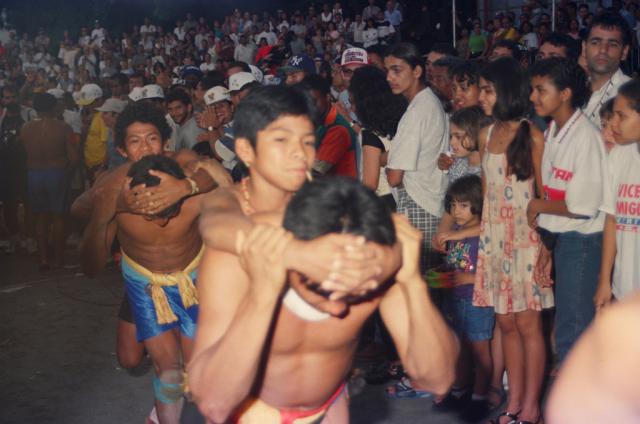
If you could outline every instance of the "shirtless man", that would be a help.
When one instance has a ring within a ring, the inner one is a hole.
[[[51,94],[39,93],[34,96],[34,106],[40,118],[23,125],[20,136],[26,151],[28,174],[28,186],[29,204],[35,215],[37,240],[41,271],[53,266],[57,268],[63,265],[63,256],[65,244],[64,219],[68,211],[68,195],[70,187],[69,175],[73,165],[79,161],[79,154],[73,142],[73,132],[70,126],[56,118],[56,99]],[[50,262],[48,249],[49,234],[53,235],[54,256]]]
[[[308,422],[316,422],[324,416],[337,422],[348,422],[347,402],[342,393],[357,344],[358,334],[365,320],[379,307],[409,373],[424,387],[437,393],[444,393],[453,380],[453,367],[457,349],[455,339],[429,299],[427,289],[418,272],[419,234],[403,220],[398,225],[405,263],[396,278],[397,283],[387,290],[367,291],[364,299],[355,292],[341,293],[307,275],[291,271],[288,280],[290,289],[281,300],[287,286],[285,252],[295,241],[280,227],[256,225],[238,245],[241,257],[208,248],[200,271],[201,284],[199,290],[201,308],[193,360],[189,366],[189,387],[200,410],[210,422],[224,422],[228,419],[243,423]],[[236,114],[236,146],[238,155],[249,167],[251,178],[239,187],[244,214],[257,215],[261,212],[279,210],[273,205],[286,205],[292,192],[297,190],[313,163],[314,129],[308,105],[292,89],[270,87],[256,90],[241,103]],[[311,184],[294,198],[287,211],[285,225],[300,239],[312,239],[343,230],[364,236],[368,244],[393,245],[396,239],[390,217],[377,197],[352,180],[330,180]],[[264,219],[274,225],[281,221],[281,210]]]
[[[182,369],[181,360],[186,362],[190,358],[197,314],[197,301],[193,279],[203,248],[197,224],[202,196],[195,195],[212,190],[218,182],[228,183],[223,177],[212,179],[208,170],[197,170],[198,156],[192,151],[164,152],[164,146],[172,132],[160,111],[143,103],[136,103],[126,108],[119,116],[114,129],[115,143],[119,152],[131,162],[136,162],[147,156],[164,154],[173,158],[183,169],[188,179],[179,179],[164,173],[148,171],[162,181],[156,188],[139,185],[129,188],[131,180],[127,175],[132,163],[124,165],[101,177],[90,191],[84,194],[74,203],[73,212],[76,217],[90,216],[82,244],[82,264],[86,275],[93,276],[105,266],[113,238],[117,236],[123,251],[122,268],[128,296],[132,304],[138,340],[143,342],[150,355],[158,376],[153,380],[157,411],[161,423],[177,423],[182,405],[180,383]],[[159,218],[157,214],[184,198],[179,214],[171,219]]]

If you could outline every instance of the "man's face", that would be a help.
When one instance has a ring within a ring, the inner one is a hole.
[[[548,42],[544,42],[540,48],[536,56],[536,60],[542,60],[554,57],[566,58],[567,56],[566,48],[563,46],[556,46]]]
[[[585,19],[589,12],[589,9],[586,7],[580,7],[578,11],[578,13],[581,19]]]
[[[2,105],[5,107],[18,103],[17,99],[17,95],[15,92],[8,90],[3,90],[2,93]]]
[[[227,124],[233,120],[233,114],[234,110],[233,105],[231,102],[224,100],[213,103],[210,107],[214,110],[214,112],[219,122],[223,124]]]
[[[620,62],[626,59],[628,53],[629,47],[623,44],[622,35],[621,31],[617,29],[609,29],[599,26],[595,26],[591,30],[586,41],[583,42],[583,49],[590,75],[609,75],[614,73],[620,66]]]
[[[311,90],[311,93],[314,99],[314,102],[321,116],[323,116],[329,111],[330,103],[328,95],[323,95],[317,90]]]
[[[448,74],[447,68],[442,66],[434,66],[429,82],[430,82],[432,87],[441,98],[448,100],[452,100],[452,93],[451,80]]]
[[[505,47],[499,46],[495,48],[494,48],[489,58],[490,62],[501,57],[513,57],[513,54],[511,50]]]
[[[385,68],[387,72],[387,80],[394,94],[402,94],[409,90],[421,76],[422,71],[419,65],[412,69],[408,63],[401,59],[391,56],[386,56],[384,60]]]
[[[118,148],[122,155],[132,162],[136,162],[147,156],[161,154],[163,150],[164,143],[158,129],[152,124],[139,122],[135,122],[127,127],[124,143],[124,149]]]
[[[349,87],[351,79],[352,79],[354,71],[359,68],[366,65],[362,64],[349,64],[341,67],[341,71],[342,77],[343,80],[345,85],[345,89]]]
[[[184,104],[182,101],[177,100],[175,101],[169,102],[167,108],[170,115],[174,122],[181,126],[184,122],[188,119],[191,112],[191,105]]]
[[[129,80],[129,91],[133,90],[133,88],[138,87],[142,88],[144,86],[144,82],[142,77],[131,77]]]
[[[432,51],[427,56],[425,64],[426,67],[427,79],[429,79],[433,71],[433,63],[445,56],[443,53]]]
[[[114,112],[101,112],[102,118],[105,124],[108,128],[113,128],[115,124],[115,122],[117,118],[117,114]]]
[[[301,82],[304,78],[306,74],[305,73],[304,71],[300,70],[299,71],[289,72],[286,75],[285,84],[289,86],[294,85]]]

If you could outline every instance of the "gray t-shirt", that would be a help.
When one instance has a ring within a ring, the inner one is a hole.
[[[401,119],[395,136],[390,146],[387,168],[404,171],[403,182],[404,188],[412,199],[429,214],[439,217],[443,214],[443,201],[447,186],[447,176],[437,166],[437,160],[440,154],[447,151],[449,145],[448,120],[440,102],[430,88],[425,88],[414,97]]]
[[[183,125],[177,127],[176,151],[184,149],[190,149],[198,142],[197,137],[205,131],[197,125],[195,117],[191,116]]]

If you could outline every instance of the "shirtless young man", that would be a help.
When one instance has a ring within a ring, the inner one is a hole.
[[[168,155],[178,163],[189,178],[179,179],[167,174],[150,171],[162,181],[156,188],[139,185],[129,188],[131,179],[126,176],[132,164],[125,164],[99,179],[91,190],[80,197],[72,207],[75,217],[91,216],[82,243],[82,264],[86,275],[93,276],[105,266],[116,233],[123,251],[122,268],[128,296],[132,304],[138,340],[143,342],[150,355],[158,376],[153,380],[157,411],[161,423],[177,423],[182,405],[179,387],[182,370],[181,362],[190,358],[197,314],[197,300],[193,281],[203,246],[198,230],[201,197],[194,194],[211,190],[217,185],[206,170],[196,170],[198,158],[192,151],[164,152],[163,148],[171,133],[163,114],[158,110],[143,103],[136,103],[128,107],[120,114],[114,130],[117,149],[132,163],[150,155]],[[184,198],[179,214],[171,219],[159,218],[155,215]],[[222,177],[216,181],[228,182]]]
[[[311,281],[320,281],[300,273],[290,272],[290,288],[282,301],[286,279],[286,252],[295,241],[283,229],[257,224],[240,244],[241,257],[208,248],[201,266],[199,292],[201,308],[193,360],[189,366],[189,387],[201,412],[212,422],[224,422],[229,418],[242,423],[318,422],[324,416],[342,423],[348,421],[347,401],[342,394],[344,381],[350,369],[360,330],[364,322],[379,306],[409,373],[426,388],[443,394],[452,382],[457,347],[454,337],[429,299],[426,286],[419,276],[418,259],[420,237],[404,220],[398,223],[405,264],[396,279],[399,283],[385,291],[367,292],[372,299],[359,301],[353,293],[337,293]],[[295,92],[285,88],[265,88],[257,90],[241,102],[236,115],[236,148],[238,155],[249,167],[251,178],[240,189],[245,214],[282,209],[293,192],[299,188],[313,163],[314,127],[309,117],[310,109]],[[308,185],[327,191],[327,196],[298,194],[304,205],[288,206],[291,213],[297,214],[294,234],[301,239],[312,239],[344,229],[377,241],[366,244],[392,245],[395,240],[391,220],[385,208],[373,194],[364,189],[356,181],[327,181]],[[307,238],[301,231],[317,225],[326,226]],[[336,216],[334,212],[355,205],[350,214]],[[276,224],[281,221],[281,213],[265,219]]]

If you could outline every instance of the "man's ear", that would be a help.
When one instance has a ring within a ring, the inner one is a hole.
[[[120,155],[121,155],[126,158],[128,158],[128,156],[125,150],[120,147],[116,147],[116,149]]]
[[[235,150],[238,157],[244,164],[250,166],[255,160],[255,151],[251,143],[247,138],[242,137],[240,138],[236,138],[235,143]]]

